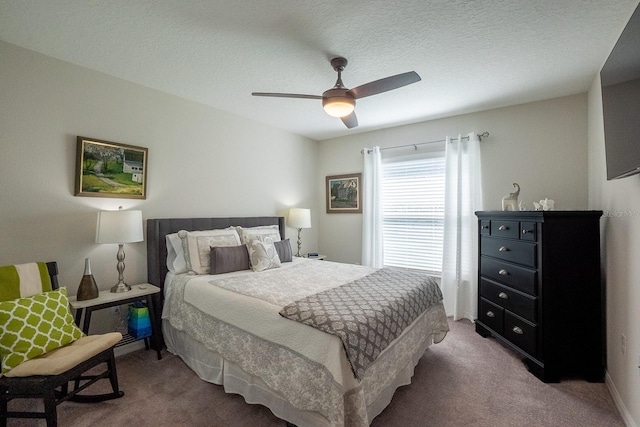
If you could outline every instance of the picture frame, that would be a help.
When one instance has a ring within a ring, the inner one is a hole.
[[[362,173],[351,173],[353,174],[334,175],[326,177],[326,213],[362,213]]]
[[[78,136],[76,151],[76,165],[75,196],[140,199],[146,199],[148,152],[147,148]]]

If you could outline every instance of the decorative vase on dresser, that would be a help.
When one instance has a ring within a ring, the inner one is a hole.
[[[604,376],[604,319],[603,288],[601,279],[599,221],[603,211],[526,211],[514,212],[486,211],[477,213],[479,238],[478,317],[475,331],[484,337],[492,336],[521,354],[530,371],[544,382],[556,382],[566,376],[581,376],[592,382],[602,381]]]

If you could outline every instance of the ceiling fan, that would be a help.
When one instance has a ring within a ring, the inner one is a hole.
[[[356,101],[358,99],[374,95],[395,89],[420,81],[420,76],[414,71],[403,73],[373,81],[356,87],[351,89],[344,87],[341,76],[348,62],[344,57],[337,57],[330,60],[333,68],[338,74],[337,80],[334,86],[326,91],[321,95],[312,95],[285,93],[275,93],[253,92],[254,96],[293,98],[310,99],[321,99],[324,110],[331,116],[340,118],[347,128],[353,128],[358,126],[357,118],[354,110]]]

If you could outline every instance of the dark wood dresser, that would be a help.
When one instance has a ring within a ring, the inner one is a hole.
[[[590,381],[602,381],[604,376],[604,324],[603,289],[601,281],[599,223],[603,211],[530,211],[516,212],[487,211],[475,213],[479,220],[478,318],[475,331],[484,337],[492,336],[523,355],[529,370],[544,382],[558,382],[561,377],[580,376]]]

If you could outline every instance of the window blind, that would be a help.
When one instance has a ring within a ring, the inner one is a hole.
[[[437,274],[441,273],[444,220],[445,168],[444,152],[434,157],[396,161],[384,161],[383,166],[382,189],[384,260],[385,266],[391,266],[424,270]]]

